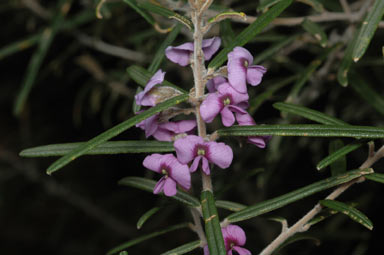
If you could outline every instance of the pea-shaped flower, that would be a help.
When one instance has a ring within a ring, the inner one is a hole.
[[[271,136],[249,136],[247,140],[250,143],[255,145],[260,148],[264,148],[266,147],[266,143],[271,139]],[[245,114],[241,114],[237,113],[236,115],[236,119],[240,126],[243,126],[256,125],[255,121],[249,113],[246,112]]]
[[[242,47],[235,47],[233,51],[228,54],[228,64],[227,62],[228,79],[231,86],[241,93],[247,93],[246,82],[253,86],[259,85],[266,70],[265,67],[258,65],[252,65],[253,61],[253,57],[248,50]]]
[[[231,148],[223,143],[219,143],[211,141],[207,142],[201,137],[193,135],[188,135],[188,136],[178,139],[175,141],[174,145],[178,159],[181,163],[186,164],[193,161],[190,167],[190,171],[194,173],[198,167],[200,160],[202,161],[202,168],[206,175],[210,175],[210,170],[209,163],[213,163],[223,169],[228,168],[232,162],[233,156],[233,152]]]
[[[208,94],[208,95],[201,105],[200,110],[201,115],[204,121],[208,123],[212,122],[215,117],[220,113],[221,114],[222,122],[224,126],[228,127],[233,125],[235,121],[235,117],[233,112],[243,114],[247,112],[243,109],[248,107],[248,101],[249,97],[246,93],[244,94],[237,91],[228,83],[223,83],[217,88],[217,92]]]
[[[181,164],[173,154],[167,154],[163,155],[159,154],[153,154],[146,157],[143,162],[144,167],[148,168],[148,169],[158,173],[163,174],[163,176],[157,183],[154,188],[153,194],[157,194],[163,191],[166,196],[172,196],[176,195],[177,191],[176,186],[178,183],[183,189],[189,190],[191,183],[191,179],[189,170],[187,164]]]
[[[173,62],[178,64],[182,66],[186,66],[190,63],[190,59],[192,54],[194,51],[194,43],[190,42],[177,46],[170,46],[166,48],[165,53],[166,57]],[[203,40],[202,44],[202,48],[204,55],[205,60],[209,60],[216,52],[219,48],[221,44],[221,39],[218,37],[214,37],[212,38]]]

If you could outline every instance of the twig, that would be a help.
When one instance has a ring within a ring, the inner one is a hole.
[[[348,5],[347,0],[340,0],[340,3],[345,13],[349,15],[351,14],[351,10],[349,4]]]
[[[299,232],[307,231],[311,227],[307,223],[316,215],[320,212],[322,208],[319,203],[311,210],[291,227],[281,232],[281,234],[268,245],[259,255],[269,255],[274,251],[284,242],[290,237]],[[364,176],[355,179],[351,181],[340,186],[324,199],[333,200],[335,199],[354,184],[359,183],[365,180]],[[373,155],[369,154],[367,160],[358,168],[362,169],[369,168],[376,162],[384,156],[384,145]]]
[[[51,18],[52,15],[50,11],[49,11],[43,7],[35,0],[22,0],[22,3],[28,8],[32,11],[39,16],[44,19],[48,19]]]

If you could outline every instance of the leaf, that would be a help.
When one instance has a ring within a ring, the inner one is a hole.
[[[344,174],[328,178],[314,183],[304,187],[275,198],[264,201],[248,207],[238,212],[236,212],[228,216],[225,220],[227,220],[231,223],[242,221],[264,214],[280,208],[284,206],[309,196],[316,193],[339,185],[350,181],[363,175],[373,173],[373,171],[370,167],[369,169],[357,170],[353,170],[349,171]]]
[[[365,227],[371,230],[373,229],[373,225],[369,218],[361,212],[355,208],[344,203],[338,201],[330,200],[322,200],[318,202],[321,204],[321,205],[337,211],[344,214],[348,216],[353,220],[361,224]]]
[[[162,208],[159,207],[155,207],[151,209],[142,215],[139,219],[137,223],[137,229],[141,229],[141,228],[146,221],[155,214]]]
[[[348,125],[348,123],[318,111],[302,106],[290,103],[279,102],[273,104],[273,107],[283,112],[285,112],[300,116],[305,118],[322,124],[331,125]]]
[[[165,49],[170,45],[171,45],[176,38],[179,33],[181,29],[181,25],[179,24],[172,29],[172,30],[161,44],[156,53],[149,67],[148,68],[148,72],[151,72],[149,73],[154,74],[159,68],[164,58],[165,54]]]
[[[220,200],[215,201],[216,207],[225,209],[236,212],[241,210],[245,208],[246,208],[246,206],[239,203],[234,202],[230,201]]]
[[[273,56],[277,53],[283,48],[292,43],[297,39],[299,35],[292,35],[294,36],[287,37],[275,43],[271,46],[268,48],[264,50],[259,54],[254,57],[253,63],[255,64],[259,64],[263,61]]]
[[[384,115],[384,97],[378,93],[359,75],[354,72],[351,72],[350,77],[350,84],[353,90],[369,104],[378,112]]]
[[[129,186],[153,193],[154,188],[156,184],[156,182],[152,180],[140,177],[125,177],[118,182],[119,185]],[[181,190],[178,190],[176,195],[171,197],[170,198],[174,199],[188,206],[193,207],[199,207],[200,205],[199,201],[195,198],[187,193]]]
[[[184,16],[181,15],[169,9],[165,8],[158,4],[154,4],[147,2],[140,2],[138,6],[146,10],[160,15],[171,19],[175,19],[180,22],[186,26],[191,30],[192,30],[193,26],[192,22],[188,17]]]
[[[352,40],[350,40],[344,53],[344,56],[342,60],[338,69],[337,75],[337,79],[340,85],[344,86],[345,88],[348,84],[348,76],[349,70],[353,62],[352,57],[353,50],[355,45],[357,41],[357,32],[353,35]]]
[[[384,15],[384,0],[376,0],[373,6],[367,14],[361,26],[357,36],[356,43],[354,46],[352,54],[352,59],[356,62],[363,56],[370,43],[377,28],[379,23]]]
[[[181,223],[183,224],[179,224],[168,227],[159,231],[156,231],[149,234],[147,234],[124,243],[112,249],[106,253],[106,255],[110,255],[115,254],[126,249],[144,241],[167,233],[176,230],[188,227],[188,223]]]
[[[246,14],[242,12],[226,11],[221,13],[220,13],[213,17],[208,20],[208,23],[217,23],[223,21],[227,19],[236,19],[245,21],[247,18],[246,19]]]
[[[57,10],[50,26],[43,31],[42,35],[39,39],[39,43],[38,47],[35,51],[30,60],[19,92],[16,99],[13,110],[15,115],[19,116],[24,108],[27,99],[32,88],[34,84],[38,73],[45,57],[58,30],[66,15],[69,10],[72,0],[60,0],[57,5]]]
[[[278,3],[283,0],[261,0],[259,1],[260,3],[257,9],[258,12],[264,12],[272,6]]]
[[[191,251],[201,246],[201,241],[199,240],[191,242],[190,242],[181,246],[177,247],[178,248],[173,249],[159,255],[181,255]]]
[[[153,25],[156,23],[152,15],[142,8],[140,7],[139,6],[136,0],[123,0],[123,2],[127,4],[139,14],[150,24]]]
[[[129,67],[128,66],[127,71],[128,75],[137,83],[143,87],[147,86],[146,85],[153,75],[152,73],[141,67],[136,65],[133,65]],[[165,80],[164,80],[161,86],[166,86],[174,88],[179,91],[183,93],[187,93],[188,92],[179,87]]]
[[[106,142],[92,149],[83,155],[101,155],[110,154],[141,153],[164,152],[170,152],[174,151],[173,142],[147,141],[142,141],[116,141]],[[85,144],[85,142],[75,142],[77,143],[72,143],[56,144],[40,146],[23,150],[19,155],[25,157],[40,157],[61,156],[65,155],[71,151]]]
[[[303,22],[301,23],[302,27],[316,39],[320,44],[324,49],[327,45],[327,36],[321,26],[314,22],[306,18],[305,18]]]
[[[316,137],[342,137],[365,138],[384,138],[384,128],[367,126],[349,126],[308,124],[307,124],[283,124],[279,125],[265,125],[243,126],[234,126],[227,128],[220,129],[216,131],[219,136],[264,136],[268,135],[285,136],[293,136]]]
[[[138,123],[159,112],[179,103],[186,101],[190,96],[186,94],[182,94],[184,95],[177,96],[163,102],[119,124],[95,137],[70,152],[53,163],[47,170],[47,174],[51,174],[56,171],[60,169],[78,157],[83,155],[94,148],[103,143],[116,136]]]
[[[220,23],[220,37],[222,40],[224,48],[225,47],[227,47],[233,39],[235,36],[235,34],[231,26],[231,21],[229,20],[225,20],[221,22]]]
[[[384,184],[384,174],[380,173],[371,173],[373,174],[366,175],[365,178],[369,180],[377,182],[382,183]]]
[[[319,171],[320,170],[326,167],[331,164],[335,161],[353,151],[359,148],[368,141],[366,140],[358,140],[360,141],[355,141],[335,151],[331,154],[326,157],[319,162],[316,167]]]
[[[332,177],[343,173],[346,172],[347,168],[346,156],[341,156],[330,165]],[[329,153],[330,155],[339,150],[339,149],[344,147],[344,144],[342,140],[338,139],[330,142],[329,147]]]
[[[258,34],[279,15],[291,4],[293,0],[282,0],[268,11],[259,17],[239,34],[230,44],[219,52],[213,60],[209,63],[208,68],[215,69],[222,65],[227,59],[227,54],[232,51],[234,47],[238,46],[242,46],[246,44],[250,40]]]
[[[205,224],[205,231],[209,250],[210,254],[221,255],[226,255],[226,251],[223,237],[220,225],[218,214],[216,209],[215,204],[214,198],[212,192],[206,190],[201,192],[201,203],[203,216]]]

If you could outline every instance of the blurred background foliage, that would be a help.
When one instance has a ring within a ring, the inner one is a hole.
[[[0,41],[0,68],[1,72],[0,103],[0,231],[1,254],[103,254],[120,243],[164,227],[190,220],[189,212],[179,205],[146,192],[117,185],[117,181],[126,176],[144,176],[152,179],[152,174],[141,166],[145,154],[130,154],[107,156],[87,156],[75,161],[58,173],[47,176],[44,171],[52,162],[52,158],[24,159],[17,155],[22,149],[46,144],[85,141],[133,115],[132,105],[137,85],[127,74],[126,68],[134,64],[147,68],[151,62],[158,47],[167,35],[156,29],[122,1],[107,1],[101,8],[102,19],[96,18],[97,1],[87,0],[74,1],[67,15],[58,18],[58,6],[67,1],[29,0],[3,0],[0,4],[0,13],[3,23]],[[357,35],[357,29],[373,1],[300,0],[295,2],[265,30],[245,46],[255,57],[255,62],[269,68],[261,85],[250,89],[251,111],[258,124],[297,123],[312,123],[294,115],[282,114],[271,105],[276,102],[289,102],[312,108],[356,125],[384,126],[383,59],[384,24],[381,22],[365,55],[358,63],[351,63],[348,86],[344,87],[339,84],[337,77],[347,46]],[[250,205],[285,193],[330,176],[329,168],[317,172],[316,164],[327,155],[331,139],[296,137],[273,137],[265,151],[235,139],[224,139],[234,148],[235,158],[230,170],[214,170],[213,180],[217,198]],[[376,183],[367,181],[352,188],[339,199],[348,202],[353,201],[375,224],[372,232],[342,215],[336,215],[316,225],[296,242],[280,250],[280,254],[378,254],[373,251],[379,247],[384,230],[382,194],[384,188]],[[324,198],[328,192],[322,192],[313,196],[262,216],[241,223],[247,234],[247,248],[256,254],[280,232],[280,225],[267,217],[280,216],[293,223],[308,211],[320,199]],[[157,254],[196,239],[195,234],[183,228],[128,249],[129,254]],[[211,11],[212,15],[225,8],[244,12],[251,18],[263,12],[263,4],[274,1],[255,1],[224,0],[215,1]],[[187,90],[191,89],[192,72],[165,60],[160,67],[168,73],[165,78]],[[237,21],[226,22],[211,29],[210,35],[222,35],[224,45],[247,25]],[[356,169],[367,157],[367,145],[347,155],[347,169]],[[140,230],[136,230],[136,223],[140,216],[155,206],[162,207]],[[118,136],[116,140],[145,139],[143,132],[134,127]],[[174,10],[183,13],[185,1],[158,0],[163,6],[178,7]],[[156,23],[162,29],[172,27],[175,21],[154,15]],[[184,27],[173,45],[191,40],[191,33]],[[315,28],[301,21],[308,16],[323,17]],[[327,38],[314,36],[316,29],[322,30]],[[208,126],[211,132],[220,126],[218,121]],[[49,27],[48,42],[40,35]],[[373,168],[379,173],[384,162],[379,162]],[[21,107],[17,106],[23,92],[25,97]],[[199,177],[194,175],[195,187],[199,186]],[[224,210],[220,210],[221,218],[229,213]],[[381,146],[381,141],[376,141],[376,147]],[[353,139],[343,139],[348,144]],[[200,250],[189,254],[200,254]]]

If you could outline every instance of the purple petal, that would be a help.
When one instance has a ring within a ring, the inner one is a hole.
[[[188,136],[178,139],[175,141],[174,145],[176,152],[178,160],[183,164],[187,164],[195,158],[195,148],[197,144],[202,143],[204,142],[203,138],[198,136],[192,135],[188,135]]]
[[[155,104],[155,98],[147,93],[149,93],[149,92],[155,85],[160,84],[163,82],[165,74],[160,68],[153,76],[146,85],[144,91],[141,92],[136,95],[135,96],[136,103],[137,105],[148,106],[154,106]]]
[[[171,168],[170,177],[186,190],[189,190],[191,185],[191,178],[189,170],[188,165],[184,164],[182,164],[175,158],[173,159],[175,159],[171,166],[170,165]]]
[[[239,103],[248,101],[249,97],[247,93],[240,93],[236,90],[228,83],[223,83],[218,89],[219,95],[225,95],[230,96],[231,100],[231,103],[229,104],[234,105],[239,104]]]
[[[216,93],[209,93],[207,97],[202,103],[200,107],[200,113],[203,120],[208,123],[212,122],[215,117],[219,114],[223,107],[223,105],[218,96]]]
[[[203,249],[204,251],[204,255],[210,255],[208,245],[205,245]]]
[[[232,105],[228,105],[227,108],[232,112],[234,112],[238,114],[243,114],[247,113],[244,109],[238,106]]]
[[[243,246],[245,244],[246,240],[245,232],[244,232],[242,228],[236,225],[228,225],[228,226],[222,229],[223,234],[223,238],[226,240],[230,240],[239,246]]]
[[[189,172],[195,172],[197,170],[200,160],[200,159],[204,158],[202,156],[198,156],[196,157],[195,157],[192,164],[191,165],[189,170],[191,171]]]
[[[167,130],[163,129],[159,127],[153,135],[154,138],[159,141],[166,141],[171,142],[174,135],[174,133]]]
[[[191,53],[192,53],[194,48],[193,43],[189,42],[175,47],[171,46],[167,47],[165,51],[165,54],[167,58],[173,62],[178,64],[182,66],[187,66],[190,62]]]
[[[184,133],[193,130],[196,126],[197,125],[196,120],[180,120],[182,121],[175,122],[176,126],[176,128],[174,132],[177,134]]]
[[[260,136],[252,136],[248,137],[247,141],[250,143],[255,145],[260,148],[265,148],[266,146],[266,139]]]
[[[251,255],[251,252],[248,250],[244,248],[237,246],[233,246],[233,250],[234,250],[240,255]]]
[[[163,190],[165,182],[165,177],[163,176],[156,184],[154,188],[154,189],[153,193],[156,194],[160,193]]]
[[[204,172],[206,175],[210,175],[210,171],[209,162],[207,158],[203,157],[202,162],[202,168]]]
[[[221,39],[218,37],[214,37],[212,38],[203,40],[202,45],[202,47],[204,55],[205,60],[209,60],[216,52],[219,48],[221,44]]]
[[[251,125],[255,125],[255,121],[253,119],[251,115],[246,112],[247,113],[241,114],[236,114],[236,119],[239,124],[239,125],[244,126]]]
[[[172,141],[172,140],[176,135],[188,132],[192,130],[196,127],[196,120],[181,120],[183,121],[172,122],[168,122],[160,124],[156,131],[153,135],[157,140],[162,141]]]
[[[253,66],[249,66],[247,70],[247,82],[253,86],[259,85],[265,72],[268,71],[263,66],[257,65],[251,65]]]
[[[235,119],[234,114],[227,108],[229,107],[224,107],[220,113],[221,114],[222,122],[224,126],[229,127],[233,125],[235,121]]]
[[[177,191],[176,187],[176,183],[173,179],[168,177],[168,178],[165,179],[164,189],[163,190],[165,195],[168,196],[172,196],[176,195]]]
[[[152,171],[159,173],[161,173],[161,164],[159,163],[163,156],[163,155],[155,153],[155,154],[150,155],[145,158],[143,162],[143,166]]]
[[[226,78],[225,78],[221,76],[217,76],[207,82],[206,86],[210,94],[211,93],[216,92],[219,86],[222,84],[227,82]]]
[[[246,83],[247,71],[247,66],[252,64],[253,58],[251,54],[245,48],[239,47],[235,47],[233,51],[228,54],[228,62],[227,66],[228,74],[228,78],[229,82],[234,89],[241,93],[246,93],[247,91]]]
[[[224,169],[229,167],[233,159],[233,152],[231,148],[223,143],[209,142],[207,143],[209,148],[208,153],[206,156],[209,161],[215,164],[221,168]]]
[[[145,132],[146,138],[147,138],[155,133],[158,127],[158,118],[159,114],[156,114],[146,119],[144,123],[145,125]]]

